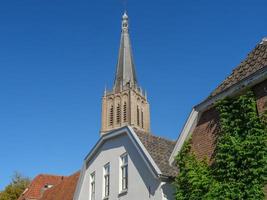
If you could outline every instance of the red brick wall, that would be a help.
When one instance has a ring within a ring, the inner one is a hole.
[[[218,137],[219,131],[219,113],[214,109],[216,108],[211,108],[203,113],[196,127],[193,132],[192,137],[192,150],[196,155],[199,159],[203,159],[207,158],[210,163],[212,162],[213,158],[213,154],[215,149],[216,143],[216,138]],[[259,113],[261,113],[265,110],[267,109],[267,79],[259,84],[252,88],[253,91],[256,97],[257,102],[257,106]],[[265,195],[267,200],[267,184],[264,189]]]
[[[264,81],[257,85],[253,88],[253,91],[256,97],[257,101],[257,106],[259,114],[263,113],[267,108],[267,80]],[[267,184],[264,189],[265,197],[267,200]]]
[[[192,137],[192,150],[197,156],[200,159],[208,158],[208,161],[212,161],[212,159],[214,151],[216,144],[216,139],[218,135],[219,131],[219,115],[215,108],[211,108],[203,113],[196,127],[193,132]],[[259,84],[252,88],[252,89],[255,94],[257,101],[257,106],[260,114],[261,113],[266,109],[267,109],[267,79]]]
[[[257,106],[259,113],[261,113],[265,110],[267,109],[267,80],[264,81],[257,85],[253,88],[253,91],[256,97],[257,101]]]
[[[196,127],[193,132],[192,137],[192,150],[196,155],[199,159],[203,159],[207,158],[209,162],[212,160],[213,154],[215,147],[216,143],[216,139],[218,135],[219,131],[219,122],[218,124],[219,117],[218,112],[214,109],[216,108],[211,108],[203,113]]]

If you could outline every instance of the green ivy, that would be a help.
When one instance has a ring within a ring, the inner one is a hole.
[[[176,199],[182,200],[186,200],[188,199],[192,200],[203,199],[202,197],[206,195],[210,189],[211,184],[212,182],[212,178],[210,172],[209,167],[206,161],[205,160],[201,161],[198,161],[195,156],[191,151],[190,141],[188,141],[183,147],[180,153],[177,157],[176,160],[179,167],[179,176],[176,178],[175,183],[177,191],[176,194]]]
[[[260,116],[257,111],[256,101],[253,93],[250,91],[244,95],[234,98],[230,98],[222,100],[215,105],[220,115],[220,132],[215,152],[214,162],[211,166],[204,160],[198,160],[191,150],[190,144],[190,140],[185,144],[176,159],[177,165],[180,172],[175,181],[176,191],[176,200],[201,199],[264,199],[263,187],[266,183],[267,171],[267,119],[266,115]]]

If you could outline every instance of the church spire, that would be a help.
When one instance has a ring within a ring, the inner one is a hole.
[[[150,131],[150,110],[148,101],[147,97],[137,83],[137,82],[132,52],[129,35],[129,28],[128,17],[125,11],[122,17],[122,26],[120,43],[119,56],[117,66],[115,79],[113,89],[109,91],[105,90],[102,100],[102,116],[101,133],[102,135],[112,130],[125,126],[131,126],[139,130],[149,133]]]
[[[114,89],[119,89],[124,86],[127,85],[133,85],[137,84],[137,80],[136,75],[134,63],[131,46],[129,34],[129,25],[128,16],[125,11],[122,17],[122,29],[120,43],[119,54],[117,66],[115,79],[114,84]]]

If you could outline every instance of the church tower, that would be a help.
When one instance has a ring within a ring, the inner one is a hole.
[[[122,27],[118,60],[115,78],[113,88],[109,91],[105,90],[104,95],[102,99],[102,117],[101,134],[104,134],[112,130],[128,125],[138,129],[150,133],[150,113],[149,104],[147,100],[147,96],[138,84],[135,69],[129,34],[129,28],[128,17],[125,12],[122,17]]]

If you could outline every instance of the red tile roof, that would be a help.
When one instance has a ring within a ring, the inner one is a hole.
[[[56,185],[60,183],[64,178],[63,176],[48,175],[44,174],[40,174],[34,178],[29,186],[25,191],[19,198],[18,200],[36,199],[40,199],[41,198],[43,193],[45,190],[45,185]]]
[[[75,190],[80,174],[80,172],[77,172],[70,176],[63,176],[47,175],[43,174],[39,175],[34,178],[29,186],[25,191],[19,198],[18,200],[72,200]],[[45,189],[45,185],[53,185],[53,187]]]
[[[80,174],[80,172],[76,172],[76,173],[68,177],[66,177],[57,185],[46,191],[43,196],[40,200],[72,200],[74,195],[75,190]]]

